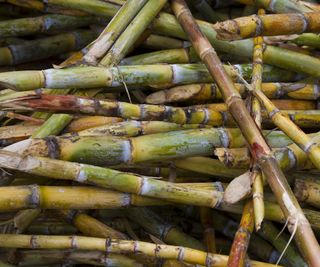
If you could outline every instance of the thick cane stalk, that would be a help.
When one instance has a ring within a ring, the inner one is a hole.
[[[200,83],[212,82],[213,80],[208,71],[202,64],[160,65],[141,65],[123,66],[110,68],[92,67],[78,67],[67,69],[49,69],[41,71],[28,71],[6,72],[0,74],[0,81],[4,83],[9,87],[17,91],[28,90],[32,90],[42,88],[69,89],[69,88],[82,89],[108,87],[120,87],[124,82],[128,85],[158,85],[165,86],[181,84]],[[226,66],[227,72],[233,77],[238,79],[236,70],[230,66]]]
[[[299,248],[307,261],[312,266],[320,265],[320,258],[316,255],[320,255],[320,248],[309,223],[302,211],[289,185],[270,149],[257,126],[252,119],[241,98],[234,86],[231,80],[224,70],[221,63],[214,50],[205,36],[201,33],[200,29],[194,20],[188,8],[183,0],[174,0],[172,6],[173,10],[189,37],[192,44],[202,60],[206,65],[222,91],[223,97],[229,109],[247,141],[253,157],[265,175],[271,188],[275,194],[276,198],[289,222],[289,230],[295,235]]]
[[[217,33],[217,38],[225,40],[235,40],[248,38],[261,35],[261,36],[284,35],[296,34],[305,32],[316,33],[320,31],[320,12],[313,12],[311,13],[306,13],[300,14],[296,13],[268,15],[256,15],[237,18],[233,20],[221,22],[214,25],[214,28]]]

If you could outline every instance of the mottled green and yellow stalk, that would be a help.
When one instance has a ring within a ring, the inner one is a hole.
[[[99,186],[124,192],[163,199],[168,201],[186,204],[213,207],[218,206],[222,199],[222,192],[213,192],[209,190],[202,190],[189,188],[172,183],[159,180],[145,176],[137,175],[100,167],[45,158],[28,156],[24,157],[15,153],[2,150],[0,159],[2,167],[14,170],[18,170],[36,175],[48,177],[55,179],[72,180],[83,183],[93,184]]]
[[[213,254],[189,248],[166,245],[162,245],[139,241],[133,241],[114,239],[108,239],[77,236],[40,236],[5,234],[0,234],[1,247],[6,248],[15,248],[60,249],[96,250],[111,253],[134,253],[138,251],[143,254],[150,256],[154,256],[165,259],[173,259],[192,264],[197,264],[214,267],[217,266],[226,266],[228,256],[217,254]],[[252,267],[262,267],[275,266],[272,264],[254,261],[250,261]]]

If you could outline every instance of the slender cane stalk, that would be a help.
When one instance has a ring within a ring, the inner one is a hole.
[[[293,34],[307,32],[320,32],[320,12],[312,12],[310,13],[305,13],[301,14],[295,13],[286,14],[264,15],[264,14],[238,18],[231,20],[218,23],[213,26],[217,33],[217,38],[225,40],[235,40],[248,38],[256,36],[288,35]]]
[[[172,6],[173,10],[184,29],[187,33],[195,49],[208,68],[211,74],[215,79],[221,90],[229,109],[247,141],[253,157],[260,166],[268,181],[270,186],[275,194],[276,198],[289,222],[288,225],[289,230],[294,234],[300,250],[308,262],[312,266],[316,266],[320,265],[320,258],[316,255],[320,255],[320,247],[313,233],[309,223],[302,211],[286,179],[272,154],[270,149],[257,126],[254,122],[234,86],[231,80],[224,70],[220,61],[209,42],[200,30],[183,0],[174,0]]]
[[[258,169],[258,166],[254,166],[252,181],[253,181],[252,186],[253,200],[252,198],[253,203],[254,221],[257,232],[260,228],[264,218],[264,207],[263,184],[263,179],[261,171]],[[253,72],[251,84],[254,90],[261,90],[262,84],[263,60],[263,39],[260,35],[254,39],[255,45],[253,51]],[[257,126],[261,129],[262,120],[261,111],[261,106],[259,102],[256,98],[253,98],[251,104],[251,112]],[[258,10],[258,15],[262,15],[266,12],[262,9]],[[252,209],[248,209],[249,212]]]
[[[250,240],[251,235],[254,227],[253,204],[251,200],[247,200],[245,204],[243,209],[243,213],[238,230],[235,234],[231,250],[230,252],[227,266],[230,267],[237,266],[242,267],[240,266],[245,266],[246,260],[246,253]]]
[[[167,0],[149,0],[141,9],[136,16],[124,31],[119,37],[107,54],[104,56],[100,62],[101,65],[106,66],[113,66],[117,65],[121,60],[128,52],[141,35],[146,29],[165,4],[166,4]]]
[[[204,228],[203,233],[204,240],[206,247],[206,249],[208,252],[215,253],[217,249],[216,246],[215,229],[214,231],[213,224],[211,215],[211,211],[209,208],[205,207],[201,207],[199,208],[200,216],[200,220],[203,227]]]
[[[200,250],[204,250],[203,244],[194,238],[184,233],[182,230],[175,226],[167,223],[159,216],[150,209],[142,208],[129,208],[126,212],[130,220],[137,222],[139,224],[148,232],[164,241],[166,243],[174,245],[180,245],[180,246],[192,248]]]
[[[134,253],[138,250],[145,255],[156,256],[165,259],[173,259],[183,261],[187,263],[204,265],[213,267],[216,266],[226,266],[228,257],[223,255],[207,253],[202,251],[183,247],[155,244],[138,241],[131,241],[115,239],[109,239],[75,236],[36,236],[26,235],[0,234],[1,246],[5,248],[21,248],[54,249],[74,249],[89,250],[106,251],[109,253]],[[262,267],[273,266],[273,264],[263,263],[264,262],[251,261],[251,266],[255,267],[258,266]]]
[[[148,1],[144,0],[133,1],[135,0],[129,0],[121,7],[107,26],[95,41],[94,41],[81,50],[80,52],[75,54],[59,65],[61,67],[65,67],[81,63],[82,62],[87,65],[97,65],[100,60],[112,46],[117,39],[123,31],[129,24],[136,15],[145,4]]]

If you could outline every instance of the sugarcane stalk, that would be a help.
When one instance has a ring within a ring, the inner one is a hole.
[[[103,100],[93,99],[69,95],[55,95],[31,94],[27,96],[11,100],[0,101],[0,106],[8,110],[31,111],[38,111],[78,113],[120,117],[124,119],[153,120],[163,120],[169,122],[181,124],[200,124],[218,126],[223,125],[234,126],[234,121],[230,115],[226,110],[226,105],[222,104],[213,104],[193,106],[182,108],[168,106],[164,106],[140,104],[134,104],[112,100]],[[303,127],[314,127],[319,120],[319,112],[316,110],[303,111],[295,110],[288,111],[284,109],[282,112],[289,115],[291,120]],[[270,123],[266,117],[268,113],[265,110],[262,115],[265,123]],[[284,104],[284,107],[288,107],[287,102],[277,102],[278,107]],[[306,106],[310,106],[309,101]],[[96,108],[96,103],[100,104]],[[295,103],[289,105],[295,106]]]
[[[126,211],[126,213],[129,219],[134,221],[140,225],[148,232],[164,241],[165,243],[173,245],[178,245],[195,249],[201,250],[205,250],[204,245],[200,242],[194,238],[184,233],[182,230],[175,226],[167,223],[159,216],[151,210],[146,208],[131,208]]]
[[[97,65],[100,60],[112,46],[123,31],[128,25],[145,4],[147,2],[144,0],[140,0],[138,1],[127,1],[119,10],[107,26],[101,33],[97,39],[88,45],[80,51],[76,53],[66,60],[59,65],[59,67],[68,67],[82,63],[89,65]]]
[[[162,121],[139,121],[131,120],[129,121],[125,121],[117,123],[113,123],[91,128],[80,131],[77,134],[80,136],[99,136],[103,135],[124,136],[131,137],[150,134],[182,130],[189,129],[206,128],[206,126],[201,124],[179,124]]]
[[[68,9],[54,5],[47,5],[47,2],[45,2],[37,0],[27,0],[23,1],[15,0],[5,0],[5,2],[9,3],[16,6],[18,9],[18,7],[27,8],[30,12],[30,8],[33,11],[40,11],[46,13],[55,13],[67,15],[80,16],[87,16],[88,14],[84,12],[80,11],[76,9],[72,10],[68,8]]]
[[[290,146],[284,147],[280,149],[275,149],[274,153],[275,157],[279,164],[281,168],[285,170],[296,169],[310,169],[314,168],[313,164],[308,160],[306,153],[302,150],[295,144],[291,144]],[[215,153],[221,161],[225,164],[230,167],[241,168],[246,168],[249,166],[250,160],[248,153],[245,149],[216,149]],[[319,133],[313,138],[318,144]]]
[[[253,166],[252,179],[252,192],[253,196],[252,198],[253,206],[248,208],[245,207],[250,204],[245,205],[244,211],[247,211],[247,217],[254,216],[254,222],[257,232],[260,228],[264,218],[264,206],[263,183],[263,178],[261,170],[259,170],[255,163]],[[254,39],[253,60],[253,72],[251,84],[254,90],[261,90],[262,84],[263,60],[263,48],[264,44],[263,39],[260,35]],[[262,118],[261,113],[261,106],[257,98],[254,97],[251,101],[251,105],[250,108],[252,116],[255,122],[261,131]],[[258,14],[259,15],[265,14],[264,9],[259,9]],[[254,213],[250,213],[251,210]],[[245,216],[245,213],[242,215]]]
[[[84,133],[85,133],[87,129],[99,127],[108,127],[107,125],[117,123],[122,121],[122,119],[120,118],[115,117],[97,116],[84,116],[86,117],[82,117],[75,119],[73,119],[65,129],[65,132],[80,132],[84,131]]]
[[[258,257],[262,259],[271,263],[275,263],[280,255],[280,253],[276,250],[266,241],[256,234],[252,234],[251,239],[253,240],[249,244],[248,248],[249,252]],[[213,225],[217,231],[221,233],[229,239],[233,240],[235,234],[236,234],[238,227],[238,223],[222,214],[221,214],[216,211],[212,211]],[[288,261],[285,256],[280,264],[287,265]],[[243,212],[240,209],[239,213]]]
[[[50,37],[42,38],[30,41],[26,41],[20,44],[12,44],[6,47],[1,47],[0,50],[1,59],[0,61],[0,65],[14,65],[28,62],[32,61],[45,59],[66,52],[81,49],[84,45],[93,40],[95,34],[90,31],[81,30],[72,32],[55,35]]]
[[[45,158],[28,156],[24,157],[15,153],[2,150],[1,155],[2,167],[48,177],[55,179],[72,180],[84,183],[94,184],[95,185],[124,192],[138,194],[142,196],[148,196],[163,199],[174,202],[196,205],[213,207],[219,205],[222,198],[222,193],[189,188],[172,183],[154,179],[149,177],[126,173],[110,169],[83,164],[69,162]]]
[[[301,267],[305,266],[306,267],[307,265],[304,261],[300,256],[297,251],[291,243],[286,249],[287,242],[288,244],[289,236],[285,233],[280,234],[282,235],[278,235],[279,231],[271,222],[267,221],[265,221],[262,225],[260,230],[257,233],[263,238],[268,241],[280,252],[286,251],[285,252],[283,256],[289,261],[291,266],[297,267]]]
[[[237,40],[259,36],[286,35],[302,33],[315,33],[320,31],[320,12],[310,12],[312,13],[307,13],[299,14],[301,13],[278,14],[267,15],[263,14],[237,18],[235,19],[217,23],[213,26],[217,33],[217,38],[224,40]]]
[[[65,263],[82,264],[87,264],[97,266],[107,266],[105,267],[120,266],[126,267],[135,266],[142,267],[143,265],[134,260],[122,255],[114,254],[107,254],[103,252],[93,251],[81,251],[59,250],[16,250],[15,252],[9,255],[8,260],[9,262],[14,264],[17,266],[42,266],[47,263],[49,266],[53,266],[53,264]]]
[[[24,18],[4,21],[0,21],[0,32],[2,37],[23,36],[38,33],[48,33],[57,31],[62,30],[68,30],[88,25],[93,22],[94,22],[94,18],[90,17],[77,17],[61,15],[45,15],[40,17]]]
[[[41,71],[26,71],[6,72],[0,73],[0,81],[6,84],[6,86],[17,91],[28,90],[32,90],[42,88],[69,89],[69,88],[82,89],[108,87],[120,87],[124,81],[128,85],[170,85],[212,82],[212,78],[205,67],[201,64],[190,64],[168,65],[159,64],[155,65],[122,66],[110,68],[92,67],[78,67],[67,69],[49,69]],[[235,69],[226,65],[227,72],[233,77],[239,79]],[[246,66],[246,71],[250,72],[250,66]],[[291,73],[289,78],[292,79]]]
[[[32,234],[33,233],[38,234],[57,235],[64,235],[73,234],[77,233],[77,229],[69,224],[61,222],[34,222],[27,228],[26,233]]]
[[[320,47],[320,37],[318,34],[308,33],[304,33],[306,34],[302,34],[295,37],[293,39],[291,38],[288,40],[291,42],[301,46],[308,46],[313,47],[319,49]]]
[[[126,163],[124,164],[140,163],[148,161],[160,161],[178,158],[203,155],[214,155],[216,149],[224,147],[233,148],[237,148],[245,146],[245,140],[240,134],[239,129],[225,128],[204,128],[202,129],[193,129],[169,132],[132,137],[94,136],[53,136],[41,139],[25,140],[10,146],[5,150],[14,151],[18,151],[22,154],[58,158],[64,160],[81,162],[103,166],[113,166]]]
[[[200,207],[199,210],[200,216],[200,220],[203,227],[203,237],[206,248],[206,252],[207,251],[211,253],[215,253],[217,250],[216,242],[215,231],[213,227],[213,225],[211,213],[211,209],[210,209],[206,207]]]
[[[308,263],[312,266],[320,265],[320,258],[316,255],[320,255],[320,247],[316,239],[309,223],[302,211],[285,177],[275,159],[270,149],[257,126],[254,122],[234,86],[230,78],[224,70],[220,61],[210,43],[202,33],[200,29],[194,20],[191,13],[183,0],[173,0],[172,8],[177,18],[188,35],[192,44],[202,60],[206,65],[211,74],[215,79],[221,90],[229,109],[247,141],[252,155],[263,172],[267,179],[269,184],[275,195],[277,200],[289,222],[289,231],[294,234],[300,250]]]
[[[320,199],[318,194],[320,186],[319,182],[317,180],[313,179],[308,179],[302,178],[304,179],[296,179],[295,181],[294,188],[294,192],[298,200],[309,204],[315,207],[319,208],[320,206]]]
[[[95,237],[114,238],[123,239],[127,239],[126,235],[108,226],[91,216],[81,212],[73,210],[57,210],[56,213],[60,216],[66,221],[73,225],[81,232],[87,236]]]
[[[307,7],[301,3],[303,1],[282,0],[276,0],[272,1],[268,0],[237,0],[237,2],[248,5],[254,5],[260,8],[262,8],[271,11],[275,13],[292,13],[296,12],[297,13],[310,12],[313,10]]]
[[[1,246],[7,248],[21,248],[54,249],[72,249],[106,251],[109,253],[134,253],[138,250],[145,255],[155,256],[165,259],[173,259],[183,261],[187,263],[204,265],[207,266],[226,266],[226,264],[228,257],[223,255],[207,253],[202,251],[183,247],[155,244],[139,241],[131,241],[115,239],[108,239],[77,236],[52,236],[40,235],[36,236],[26,235],[0,234]],[[264,262],[251,261],[251,266],[274,266],[273,264],[263,263]]]
[[[136,16],[119,37],[114,43],[107,54],[102,58],[99,64],[106,66],[113,66],[118,65],[122,58],[126,55],[133,45],[138,39],[143,32],[144,32],[155,17],[166,3],[166,0],[150,0],[144,5]]]
[[[152,34],[150,34],[145,40],[142,44],[142,47],[146,47],[147,48],[156,50],[169,49],[181,48],[190,46],[189,42],[174,38],[160,35]],[[124,61],[126,59],[123,59],[120,63]]]
[[[245,204],[243,209],[243,213],[238,230],[235,234],[228,261],[227,265],[228,267],[235,266],[245,266],[246,260],[246,253],[250,240],[251,235],[254,227],[253,204],[251,200],[247,200]]]
[[[184,85],[173,87],[169,89],[157,91],[149,95],[146,99],[146,103],[151,104],[162,104],[176,102],[180,102],[188,100],[196,101],[215,100],[219,100],[223,98],[220,91],[216,84],[190,84],[188,85]],[[273,99],[284,98],[289,97],[287,98],[306,100],[314,100],[318,99],[320,95],[318,88],[318,84],[292,83],[262,83],[261,88],[262,92],[269,98]],[[238,83],[234,85],[244,99],[247,94],[244,83],[243,85]]]
[[[232,178],[236,177],[244,173],[246,171],[243,169],[227,168],[221,161],[207,157],[188,157],[190,158],[175,159],[173,162],[176,167],[187,170],[193,171],[204,174],[208,174],[219,177],[223,180],[221,177]]]
[[[273,202],[267,201],[265,199],[264,203],[265,209],[265,219],[271,221],[280,222],[284,224],[286,223],[286,219],[279,205]],[[320,227],[319,222],[320,213],[316,211],[308,209],[303,209],[303,211],[306,217],[307,217],[311,224],[313,229],[319,231]],[[237,214],[242,214],[242,209],[243,205],[241,204],[237,204],[227,205],[223,204],[217,209]]]
[[[40,208],[45,209],[86,209],[109,208],[115,208],[133,205],[154,205],[159,202],[155,199],[142,198],[138,196],[133,196],[108,190],[88,187],[78,187],[56,186],[47,186],[28,185],[24,186],[13,186],[1,187],[0,191],[4,192],[0,207],[1,211],[7,211],[11,210],[35,208],[36,209]]]

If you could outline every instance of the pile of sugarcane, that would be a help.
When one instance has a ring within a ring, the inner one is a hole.
[[[320,145],[320,112],[317,101],[320,96],[320,4],[312,0],[73,0],[0,0],[0,118],[0,266],[217,266],[262,266],[320,267]]]

